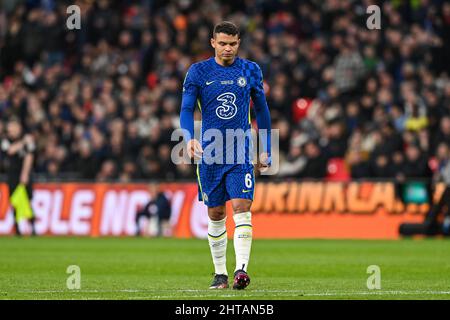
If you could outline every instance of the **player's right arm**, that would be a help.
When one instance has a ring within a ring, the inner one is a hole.
[[[195,104],[197,100],[199,94],[200,88],[198,81],[197,73],[193,64],[189,69],[185,77],[183,84],[183,90],[181,107],[180,118],[180,126],[183,130],[184,139],[187,143],[188,155],[190,158],[199,157],[203,151],[201,145],[198,140],[194,139],[194,114]]]
[[[33,137],[28,134],[24,136],[23,142],[24,141],[26,155],[25,155],[22,167],[20,178],[20,182],[24,184],[28,184],[30,180],[30,176],[33,164],[34,159],[35,145]]]

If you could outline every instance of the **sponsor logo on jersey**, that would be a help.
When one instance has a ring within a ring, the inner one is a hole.
[[[235,94],[231,92],[227,92],[220,95],[215,99],[220,102],[221,102],[221,105],[216,108],[216,115],[220,118],[226,120],[233,118],[237,113],[236,98]]]

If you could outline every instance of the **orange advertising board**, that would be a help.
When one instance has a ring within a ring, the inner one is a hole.
[[[348,183],[334,182],[296,182],[256,183],[254,203],[252,207],[254,231],[254,238],[319,238],[394,239],[398,238],[398,227],[403,222],[422,222],[425,213],[429,210],[428,205],[404,205],[395,199],[394,185],[389,182],[352,182]],[[150,199],[146,184],[65,183],[35,184],[32,206],[36,216],[37,233],[43,235],[104,236],[133,236],[136,230],[135,219],[136,212]],[[193,183],[166,183],[161,186],[171,202],[172,208],[171,224],[174,236],[183,238],[194,237],[204,238],[207,234],[207,207],[197,200],[197,185]],[[7,235],[13,232],[13,215],[9,206],[7,185],[0,183],[0,235]],[[228,230],[233,230],[232,210],[228,202],[227,209],[229,217],[227,224]],[[435,199],[442,193],[443,186],[436,187]],[[27,230],[27,222],[23,220],[21,227]]]

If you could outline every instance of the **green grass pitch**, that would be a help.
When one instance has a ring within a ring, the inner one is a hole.
[[[217,291],[208,290],[213,270],[207,240],[189,239],[107,238],[78,238],[56,237],[22,238],[2,237],[0,241],[0,299],[222,299],[450,299],[450,241],[446,239],[434,239],[387,241],[336,240],[254,240],[249,268],[251,283],[247,289],[240,291],[229,289]],[[66,283],[68,277],[67,268],[71,265],[78,265],[81,271],[81,288],[77,290],[68,290]],[[369,276],[366,269],[371,265],[379,265],[381,272],[381,289],[367,289],[367,280]],[[228,270],[231,275],[234,267],[234,251],[231,239],[228,243]]]

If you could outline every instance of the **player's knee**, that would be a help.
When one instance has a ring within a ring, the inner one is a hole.
[[[238,213],[246,212],[250,211],[252,202],[251,204],[250,200],[249,202],[241,202],[232,204],[233,210],[233,211],[235,214]]]
[[[215,221],[224,219],[226,215],[225,212],[225,208],[222,206],[218,207],[216,207],[208,208],[208,215],[210,219],[215,220]]]

